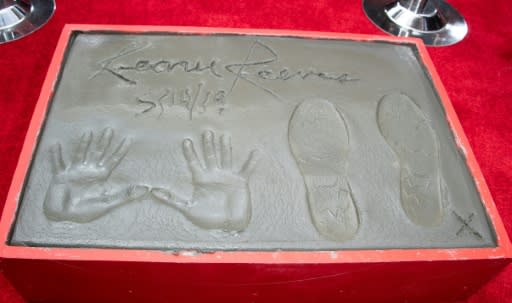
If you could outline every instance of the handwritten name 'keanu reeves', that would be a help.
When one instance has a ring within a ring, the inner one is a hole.
[[[208,63],[204,64],[199,61],[187,60],[163,60],[153,61],[146,59],[139,59],[132,65],[123,65],[116,62],[118,60],[125,57],[139,52],[147,47],[139,47],[125,48],[115,55],[100,62],[101,67],[92,77],[105,73],[109,74],[119,80],[129,84],[135,85],[138,82],[132,77],[133,73],[153,73],[157,74],[166,73],[172,73],[175,71],[181,71],[187,73],[197,73],[208,74],[213,77],[219,78],[223,78],[225,72],[235,76],[233,83],[236,83],[239,79],[244,80],[254,85],[260,86],[253,79],[270,80],[277,81],[275,80],[285,81],[294,79],[303,80],[313,79],[337,82],[341,84],[352,81],[358,81],[359,79],[353,78],[347,73],[338,73],[318,71],[313,68],[301,69],[293,71],[287,68],[270,69],[270,66],[278,61],[279,57],[273,49],[259,41],[255,41],[250,48],[243,63],[235,63],[220,65],[218,59],[213,59]],[[268,58],[257,60],[252,60],[251,57],[256,47],[260,47],[268,56]]]

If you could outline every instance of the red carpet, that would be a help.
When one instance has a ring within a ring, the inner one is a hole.
[[[265,0],[253,1],[171,0],[167,1],[147,0],[103,1],[57,0],[57,10],[55,16],[44,28],[27,38],[0,46],[0,105],[3,110],[0,121],[0,204],[3,204],[35,103],[59,35],[64,24],[71,23],[174,25],[288,29],[380,34],[379,30],[367,20],[362,10],[361,1],[326,0],[308,1],[269,1]],[[463,42],[451,47],[429,49],[430,54],[452,101],[477,158],[508,231],[512,235],[512,121],[512,57],[512,7],[508,1],[451,0],[452,4],[466,17],[470,27],[470,34]],[[469,299],[467,303],[512,302],[512,265]],[[0,274],[0,302],[24,302],[21,298]]]

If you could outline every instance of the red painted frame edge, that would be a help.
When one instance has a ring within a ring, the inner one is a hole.
[[[0,258],[58,260],[125,261],[192,263],[259,263],[263,264],[330,263],[391,262],[414,261],[434,261],[496,259],[512,259],[512,246],[483,176],[446,91],[422,41],[415,38],[321,32],[278,30],[189,27],[159,26],[90,25],[81,24],[69,24],[64,27],[60,37],[32,117],[8,194],[0,223]],[[457,145],[465,155],[467,163],[495,231],[498,245],[494,248],[413,249],[314,251],[291,251],[257,252],[247,251],[202,253],[128,249],[78,248],[53,248],[9,246],[8,241],[11,226],[15,220],[18,201],[37,141],[40,129],[44,121],[48,104],[51,99],[70,37],[74,31],[111,31],[131,33],[158,32],[166,32],[196,34],[236,34],[278,36],[290,36],[306,38],[348,39],[359,41],[379,41],[414,44],[418,49],[421,59],[426,66],[446,112],[448,122],[454,133]]]

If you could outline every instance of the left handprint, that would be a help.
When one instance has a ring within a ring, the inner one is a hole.
[[[149,191],[148,187],[140,185],[130,185],[113,192],[106,190],[103,186],[111,174],[128,152],[130,144],[128,139],[124,139],[111,151],[112,138],[114,134],[112,129],[106,128],[98,140],[94,140],[93,132],[84,133],[68,165],[64,162],[61,144],[55,144],[50,151],[55,174],[48,189],[44,203],[44,212],[49,219],[56,221],[70,221],[80,223],[90,222],[103,216],[113,209],[127,203],[141,198]]]

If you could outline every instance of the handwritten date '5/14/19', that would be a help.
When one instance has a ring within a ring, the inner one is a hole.
[[[172,87],[163,89],[154,93],[150,91],[144,95],[135,99],[142,109],[136,115],[145,115],[155,113],[160,117],[169,109],[173,107],[180,107],[186,110],[188,115],[189,120],[192,120],[194,113],[206,113],[208,106],[213,106],[218,113],[221,115],[225,108],[225,103],[226,93],[223,89],[217,90],[209,90],[204,88],[204,82],[199,82],[198,84],[185,87],[186,88],[176,88]]]

